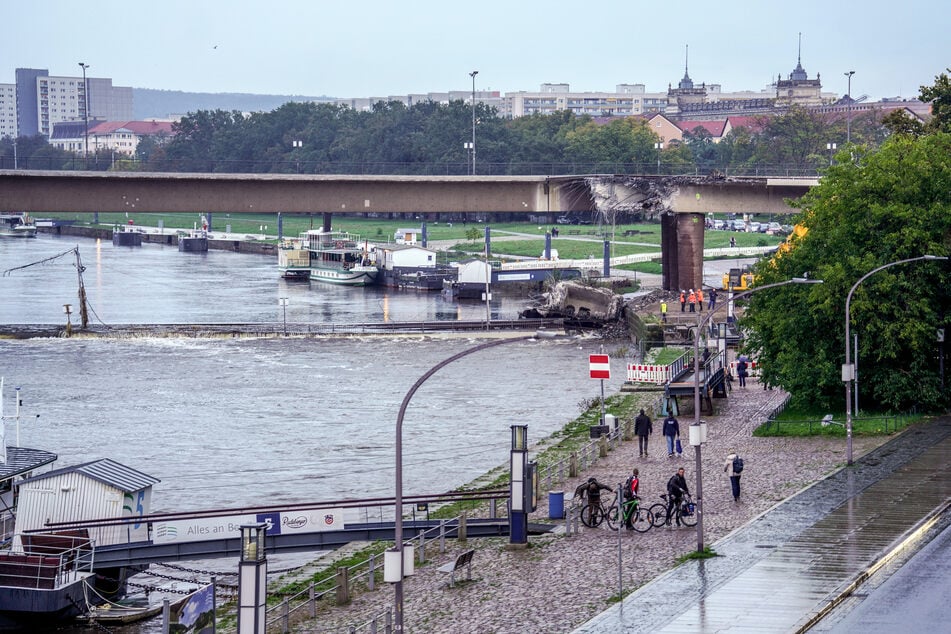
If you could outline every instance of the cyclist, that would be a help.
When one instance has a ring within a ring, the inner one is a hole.
[[[605,490],[610,492],[614,490],[601,483],[594,477],[590,477],[586,483],[583,483],[577,487],[574,494],[574,498],[586,498],[590,512],[593,518],[600,511],[601,490]]]
[[[676,522],[677,526],[681,526],[680,517],[673,512],[681,505],[684,494],[689,495],[689,490],[684,476],[685,470],[682,466],[668,481],[667,485],[668,499],[666,524],[670,526],[670,520],[672,516],[676,517]]]
[[[639,484],[639,470],[635,467],[626,482],[624,489],[624,500],[622,504],[627,501],[634,500],[639,500],[638,492]],[[626,528],[633,529],[633,508],[628,508],[628,505],[624,505],[628,512],[622,515],[624,518]]]

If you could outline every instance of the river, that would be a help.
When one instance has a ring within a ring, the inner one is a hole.
[[[59,467],[107,457],[162,480],[153,489],[153,511],[177,511],[393,495],[395,471],[395,420],[404,394],[432,365],[481,341],[468,335],[422,337],[389,335],[354,337],[214,339],[173,338],[0,340],[0,375],[7,377],[7,390],[20,385],[23,404],[20,430],[7,421],[7,441],[57,452]],[[280,319],[277,297],[289,297],[287,322],[334,323],[484,318],[484,304],[456,304],[438,294],[281,281],[272,257],[224,252],[188,254],[154,244],[130,249],[94,240],[79,240],[85,285],[96,320],[111,324],[260,322]],[[512,343],[467,357],[439,371],[415,395],[404,420],[403,457],[405,494],[433,493],[456,487],[507,461],[511,424],[528,424],[530,441],[539,441],[577,416],[582,401],[599,395],[600,383],[588,378],[588,354],[600,350],[597,340],[543,340]],[[76,304],[77,278],[72,255],[0,277],[0,321],[7,324],[64,323],[63,303]],[[0,240],[0,271],[70,250],[77,242],[43,236],[34,240]],[[493,317],[515,318],[525,300],[505,296],[492,303]],[[615,391],[624,376],[617,360],[607,390]]]

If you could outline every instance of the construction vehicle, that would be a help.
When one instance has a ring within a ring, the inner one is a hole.
[[[724,290],[745,291],[752,287],[755,282],[755,277],[748,266],[741,268],[731,268],[728,273],[725,273],[722,278],[722,287]]]

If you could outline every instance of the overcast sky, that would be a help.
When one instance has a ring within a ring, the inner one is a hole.
[[[643,83],[648,92],[659,92],[683,78],[685,45],[689,45],[689,73],[694,82],[720,83],[724,91],[759,90],[796,67],[798,34],[802,32],[802,64],[811,79],[820,73],[824,91],[846,94],[845,72],[853,69],[852,94],[856,97],[913,97],[951,64],[951,9],[945,0],[840,2],[836,0],[683,2],[673,3],[626,0],[575,1],[487,0],[336,1],[318,0],[193,0],[131,1],[16,0],[4,8],[5,22],[0,44],[0,83],[13,83],[16,68],[47,68],[52,76],[80,76],[79,61],[89,64],[88,76],[112,78],[114,85],[196,92],[222,92],[343,97],[370,97],[471,89],[470,71],[477,70],[477,90],[536,91],[542,83],[569,83],[572,91],[613,91],[618,83]]]

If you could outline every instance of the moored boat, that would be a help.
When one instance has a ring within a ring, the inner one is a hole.
[[[35,237],[36,233],[36,225],[27,213],[21,214],[0,214],[0,237]]]
[[[279,265],[285,278],[295,278],[310,279],[339,285],[364,286],[376,283],[378,272],[377,266],[372,261],[368,243],[361,244],[359,236],[345,232],[333,231],[311,230],[301,235],[299,239],[287,241],[287,247],[279,249]]]

